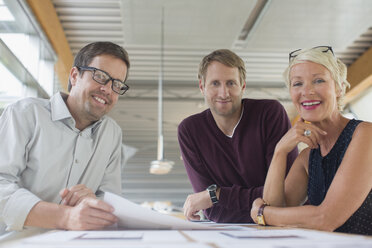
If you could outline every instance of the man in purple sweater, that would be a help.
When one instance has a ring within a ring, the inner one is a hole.
[[[252,222],[250,215],[251,204],[257,198],[262,196],[263,187],[268,169],[277,143],[290,127],[290,123],[284,109],[280,103],[274,100],[264,100],[242,99],[246,84],[245,80],[246,74],[244,61],[232,51],[225,49],[215,51],[203,58],[199,68],[199,87],[210,109],[191,116],[182,121],[178,128],[178,137],[184,164],[195,193],[188,196],[184,205],[184,213],[188,220],[199,220],[198,212],[202,209],[209,219],[216,222],[245,223]],[[297,156],[297,148],[287,156],[287,170]]]

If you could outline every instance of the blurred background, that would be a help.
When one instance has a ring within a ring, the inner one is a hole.
[[[288,53],[294,49],[326,45],[332,46],[335,53],[348,66],[349,80],[352,85],[346,96],[344,113],[349,117],[372,121],[371,103],[372,65],[372,1],[366,0],[142,0],[0,0],[0,109],[17,100],[28,96],[48,98],[58,91],[67,91],[68,74],[75,54],[82,46],[95,41],[111,41],[123,46],[129,53],[131,64],[128,81],[130,90],[120,98],[117,105],[109,115],[118,122],[123,131],[124,162],[122,171],[123,177],[123,196],[137,203],[160,201],[166,201],[175,206],[181,207],[188,194],[193,192],[187,177],[180,154],[177,138],[177,126],[183,119],[192,114],[203,111],[206,107],[198,86],[197,73],[200,60],[213,50],[223,48],[231,49],[244,59],[247,73],[245,97],[278,99],[283,105],[292,121],[298,116],[293,108],[282,75],[288,61]],[[174,162],[172,170],[163,176],[149,173],[151,161],[157,160],[158,132],[158,87],[160,71],[163,71],[163,88],[162,92],[163,112],[164,158]]]

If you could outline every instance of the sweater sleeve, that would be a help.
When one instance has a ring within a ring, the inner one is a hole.
[[[232,223],[236,222],[247,223],[252,221],[250,214],[251,202],[258,197],[262,196],[263,187],[254,188],[245,188],[239,185],[235,185],[231,187],[221,187],[220,196],[224,195],[227,197],[220,197],[219,203],[204,211],[204,213],[208,219],[218,223],[228,222]],[[212,178],[198,155],[197,149],[198,148],[184,123],[181,123],[178,128],[178,138],[182,156],[186,171],[195,193],[205,190],[211,184],[216,183]],[[243,204],[236,203],[235,199],[240,199]],[[236,206],[240,206],[237,209]]]
[[[180,147],[182,157],[185,167],[187,173],[190,181],[192,185],[194,192],[200,192],[206,189],[209,185],[213,184],[213,180],[209,177],[209,173],[207,172],[195,150],[197,149],[197,145],[193,143],[191,135],[189,135],[188,131],[184,124],[185,123],[181,123],[178,128],[178,139]]]
[[[265,142],[266,144],[266,149],[265,153],[267,169],[270,165],[275,149],[276,145],[280,140],[287,132],[291,128],[291,124],[284,108],[278,101],[271,101],[271,105],[265,113],[263,121]],[[298,155],[298,150],[299,149],[295,148],[288,154],[287,159],[287,169],[286,173],[288,174],[290,168]]]
[[[253,187],[249,187],[249,188],[234,184],[230,187],[221,187],[219,203],[216,205],[204,211],[206,215],[209,219],[219,223],[254,223],[250,216],[250,212],[252,205],[253,201],[257,198],[262,197],[263,190],[263,186]]]

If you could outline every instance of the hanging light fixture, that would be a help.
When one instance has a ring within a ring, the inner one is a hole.
[[[158,93],[158,135],[157,160],[151,161],[150,174],[165,174],[169,173],[173,166],[175,162],[168,160],[164,159],[164,152],[163,127],[163,113],[162,90],[163,78],[164,56],[164,7],[162,8],[161,25],[161,39],[160,62],[160,70],[159,74]]]

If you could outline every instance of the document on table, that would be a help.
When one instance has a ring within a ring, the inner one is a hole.
[[[142,240],[143,236],[143,232],[137,232],[139,231],[134,232],[124,231],[125,232],[115,231],[91,231],[85,233],[77,238],[78,239],[85,240],[89,240],[108,239],[116,239],[135,240]]]
[[[300,236],[292,234],[289,234],[285,232],[278,232],[280,233],[274,231],[274,233],[269,231],[258,231],[254,232],[250,231],[251,232],[243,231],[229,231],[221,232],[221,234],[226,235],[233,238],[243,239],[262,238],[271,238],[275,239],[282,238],[288,239],[286,238],[300,238]]]
[[[107,192],[106,192],[103,200],[115,208],[114,214],[119,218],[118,225],[119,227],[127,229],[164,229],[168,230],[172,229],[183,230],[199,230],[214,229],[214,227],[211,227],[197,223],[188,221],[175,217],[160,213],[153,210],[147,209],[124,198],[120,196]]]
[[[191,231],[183,231],[186,235],[196,242],[208,243],[217,242],[219,247],[224,248],[243,248],[248,246],[264,248],[269,247],[284,247],[289,248],[300,247],[304,248],[317,247],[321,248],[326,247],[343,247],[337,245],[348,244],[344,247],[364,247],[369,244],[372,248],[372,239],[368,239],[363,236],[357,235],[342,235],[334,233],[302,229],[254,229],[250,229],[235,231],[236,230],[230,231],[226,230],[222,231],[201,231],[197,230]],[[306,246],[306,244],[311,244],[314,246]],[[358,244],[358,246],[354,246],[353,244]],[[286,244],[284,245],[277,245],[279,244]]]
[[[212,248],[208,245],[200,243],[191,242],[183,235],[179,231],[173,230],[159,230],[155,231],[147,230],[132,230],[128,231],[60,231],[50,232],[23,240],[11,246],[5,246],[8,248],[38,248],[42,247],[65,248],[107,248],[105,247],[116,248],[128,247],[135,248],[204,248]]]
[[[158,230],[154,231],[150,230],[130,230],[122,231],[124,230],[110,231],[102,231],[53,231],[25,239],[23,243],[26,244],[44,244],[67,243],[71,244],[75,243],[79,244],[86,243],[92,244],[91,243],[97,244],[109,242],[114,243],[122,242],[129,243],[149,243],[160,242],[158,243],[167,242],[179,243],[188,242],[184,235],[179,232],[175,230]]]

